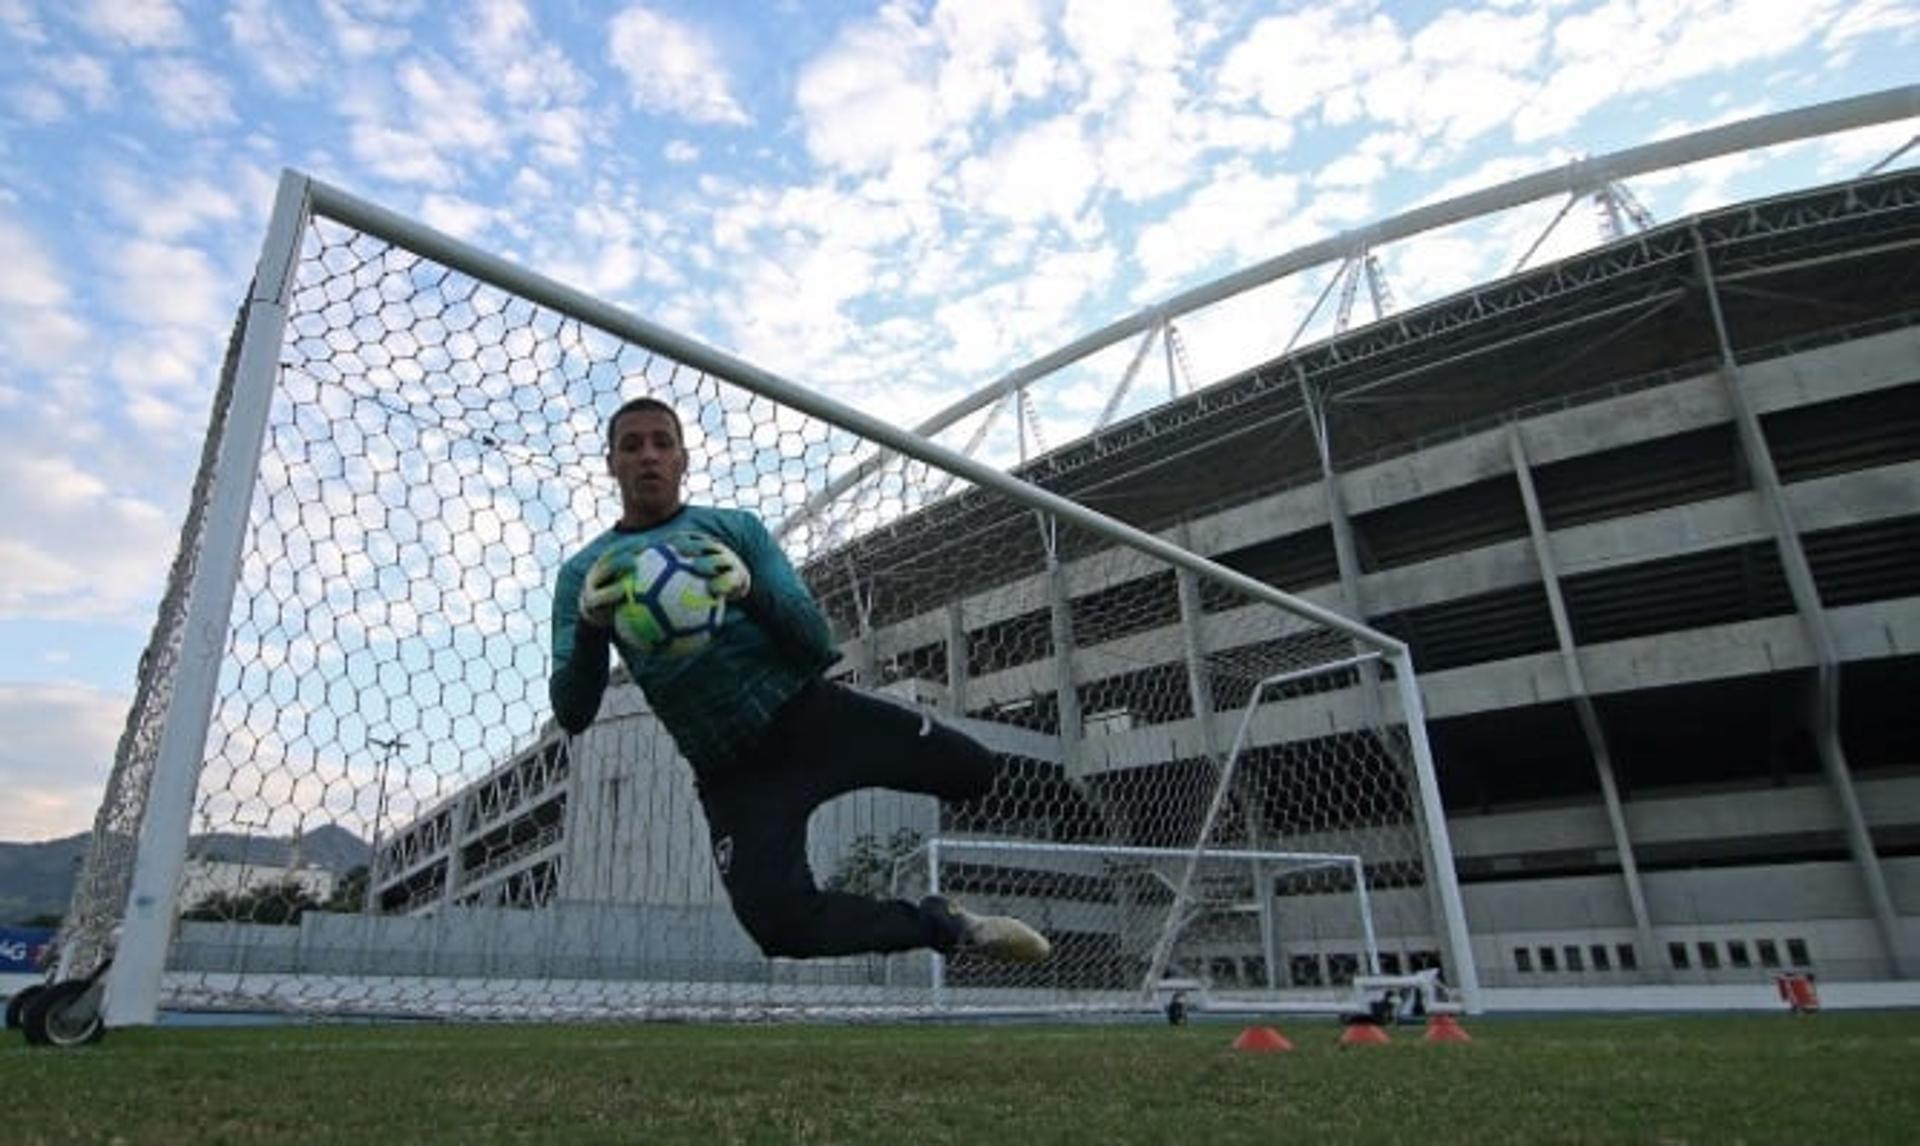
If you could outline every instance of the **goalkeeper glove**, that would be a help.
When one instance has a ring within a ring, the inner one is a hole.
[[[601,629],[613,628],[615,610],[627,595],[623,583],[626,571],[620,555],[611,552],[601,556],[588,571],[578,599],[578,610],[580,618],[587,623]]]
[[[717,598],[736,602],[745,598],[751,590],[751,574],[745,562],[732,549],[713,537],[700,533],[687,533],[674,536],[669,543],[695,573],[707,580],[709,591]]]

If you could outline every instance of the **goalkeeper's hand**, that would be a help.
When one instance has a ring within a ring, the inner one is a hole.
[[[715,597],[732,602],[742,601],[751,592],[751,574],[745,562],[730,548],[712,536],[701,533],[685,533],[674,536],[669,543],[695,573],[707,580],[709,590]]]
[[[615,610],[625,597],[625,589],[622,583],[625,571],[619,554],[609,552],[601,556],[589,569],[578,598],[578,610],[581,620],[600,629],[613,628]]]

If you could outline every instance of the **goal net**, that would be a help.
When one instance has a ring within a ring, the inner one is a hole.
[[[857,1015],[952,1009],[1142,1008],[1177,983],[1275,1004],[1333,1000],[1356,973],[1435,967],[1458,988],[1475,982],[1411,668],[1401,645],[1200,555],[1231,556],[1231,510],[1191,507],[1116,456],[1104,488],[1128,492],[1129,525],[1088,510],[1042,458],[1028,463],[993,406],[930,434],[913,434],[290,172],[220,387],[199,483],[61,942],[64,974],[86,975],[110,958],[108,1022],[147,1023],[162,1006],[494,1017]],[[874,790],[837,799],[812,821],[808,856],[820,883],[876,895],[948,894],[973,910],[1019,913],[1053,938],[1054,958],[1026,968],[918,953],[805,961],[763,958],[730,914],[687,767],[640,693],[617,674],[595,725],[569,739],[546,712],[553,581],[563,559],[617,517],[618,495],[605,471],[604,419],[624,399],[645,393],[680,411],[691,456],[686,499],[752,510],[772,529],[827,613],[843,656],[831,675],[969,732],[1006,761],[993,790],[963,805]]]

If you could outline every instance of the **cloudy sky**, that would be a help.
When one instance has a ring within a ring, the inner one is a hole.
[[[1216,0],[965,0],[956,3],[770,0],[635,4],[516,0],[0,0],[0,691],[0,840],[44,839],[86,829],[97,803],[174,546],[228,326],[252,270],[279,170],[296,167],[813,386],[911,422],[1075,336],[1232,270],[1454,193],[1710,125],[1920,80],[1920,0],[1483,0],[1478,4]],[[1915,137],[1911,121],[1636,179],[1630,190],[1657,218],[1857,174]],[[1395,297],[1406,306],[1505,272],[1562,206],[1552,202],[1380,252]],[[1189,332],[1201,383],[1277,348],[1327,281],[1323,270]],[[1106,394],[1083,384],[1041,396],[1055,442],[1081,431]],[[1575,211],[1538,259],[1598,242],[1592,211]]]

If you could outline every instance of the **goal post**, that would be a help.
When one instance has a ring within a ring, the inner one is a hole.
[[[1327,1011],[1350,1001],[1349,985],[1360,975],[1379,975],[1382,965],[1363,859],[1360,855],[1229,849],[1182,849],[953,837],[928,840],[924,849],[926,889],[937,894],[944,888],[943,871],[954,870],[964,885],[969,867],[1021,872],[1022,886],[1001,892],[1008,906],[1087,896],[1087,885],[1106,886],[1098,910],[1110,916],[1099,927],[1117,937],[1146,939],[1129,964],[1144,969],[1144,975],[1105,975],[1079,964],[1085,951],[1062,952],[1074,965],[1036,970],[1023,994],[1030,1010],[1115,1009],[1160,1005],[1171,983],[1194,985],[1238,1009]],[[1285,883],[1337,904],[1319,915],[1336,921],[1322,932],[1295,925],[1282,937],[1271,901],[1257,890]],[[985,998],[973,1005],[1006,1009],[1004,991],[950,990],[942,960],[935,965],[932,983],[936,1009],[966,1009],[969,998]],[[1290,959],[1312,959],[1331,946],[1352,962],[1332,961],[1346,972],[1327,979],[1292,975]],[[976,962],[974,972],[997,970],[995,989],[1017,973]]]
[[[75,975],[112,958],[106,1010],[111,1026],[150,1022],[164,1005],[483,1015],[680,1015],[927,1010],[954,983],[1009,1000],[1141,997],[1176,965],[1250,984],[1311,986],[1401,960],[1435,966],[1470,999],[1477,982],[1410,657],[1403,643],[1201,553],[1229,549],[1216,518],[1142,485],[1132,525],[1027,479],[987,415],[926,438],[292,171],[284,174],[181,546],[98,821],[138,825],[99,831],[61,938]],[[770,525],[827,613],[843,655],[834,676],[967,730],[1007,761],[992,793],[954,807],[882,792],[835,800],[813,822],[809,857],[820,880],[872,892],[931,839],[949,859],[992,839],[1029,848],[930,875],[971,907],[1010,900],[1062,938],[1039,983],[914,956],[806,961],[762,959],[728,915],[685,766],[638,692],[618,677],[594,727],[568,739],[548,721],[545,694],[552,579],[563,557],[603,528],[616,497],[604,468],[603,420],[624,397],[660,397],[682,413],[692,456],[687,499],[751,509]],[[1137,870],[1054,872],[1067,846],[1101,849]]]

